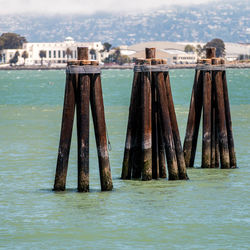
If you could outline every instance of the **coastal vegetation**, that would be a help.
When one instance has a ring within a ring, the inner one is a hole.
[[[111,52],[104,60],[104,63],[115,63],[121,65],[128,63],[131,63],[131,59],[127,56],[126,55],[122,55],[119,47],[115,47],[117,48],[113,48],[112,54]]]
[[[13,66],[11,65],[15,64],[15,66],[18,61],[18,58],[20,55],[19,51],[17,50],[14,55],[10,60],[10,65]]]
[[[15,33],[3,33],[0,37],[0,50],[7,49],[18,49],[22,48],[23,43],[27,42],[27,41],[25,37]]]
[[[218,38],[214,38],[216,39],[213,39],[204,46],[204,49],[211,47],[215,47],[216,49],[216,57],[224,57],[225,55],[225,45],[223,40]]]
[[[27,51],[23,51],[22,55],[21,55],[24,60],[24,64],[25,66],[25,62],[29,55]]]
[[[195,51],[195,47],[189,44],[187,44],[184,49],[185,52],[188,53],[194,53]]]
[[[103,44],[104,49],[102,50],[105,51],[109,52],[112,46],[110,43],[106,42]]]

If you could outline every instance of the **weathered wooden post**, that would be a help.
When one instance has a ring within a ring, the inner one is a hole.
[[[201,112],[203,107],[203,126],[202,149],[202,168],[214,168],[219,167],[219,159],[220,157],[221,168],[236,168],[236,159],[235,155],[230,111],[224,60],[215,57],[216,52],[215,48],[207,48],[206,51],[207,58],[198,63],[196,70],[195,80],[191,100],[185,140],[184,143],[184,154],[187,167],[193,167],[198,135]],[[202,76],[202,80],[197,80],[197,75]]]
[[[66,82],[64,106],[62,122],[61,135],[59,146],[57,165],[55,178],[54,189],[56,191],[61,191],[65,190],[69,154],[71,141],[75,107],[76,105],[77,113],[77,131],[78,153],[78,192],[89,192],[89,101],[91,104],[92,112],[99,163],[99,168],[102,191],[112,190],[112,181],[107,147],[106,128],[100,74],[100,68],[97,61],[88,61],[88,48],[82,47],[77,49],[78,55],[78,60],[68,62],[66,73]]]
[[[80,74],[76,77],[78,77],[76,96],[77,121],[78,153],[78,192],[89,192],[89,112],[90,90],[90,74]],[[77,48],[78,56],[78,60],[88,60],[88,48]]]
[[[197,143],[200,123],[202,107],[203,97],[203,75],[200,69],[196,67],[192,94],[190,104],[189,112],[186,130],[186,135],[185,137],[183,149],[186,166],[188,168],[193,167],[195,158]]]
[[[166,178],[166,173],[165,152],[168,164],[168,180],[188,179],[184,159],[173,102],[167,66],[165,61],[159,59],[155,59],[155,54],[156,50],[153,48],[145,48],[146,59],[138,59],[134,68],[134,79],[132,88],[128,123],[123,164],[121,179],[141,178],[143,180],[148,180],[162,178]],[[141,146],[141,150],[138,150],[138,146]]]
[[[142,137],[142,145],[141,143],[142,149],[142,167],[141,165],[142,171],[142,180],[151,180],[152,178],[152,97],[151,82],[151,78],[152,76],[150,72],[142,72],[143,80],[141,83],[142,87],[141,95],[142,101],[142,131],[141,129]],[[148,60],[144,62],[150,64],[151,62]],[[146,53],[149,55],[153,55],[153,53]]]

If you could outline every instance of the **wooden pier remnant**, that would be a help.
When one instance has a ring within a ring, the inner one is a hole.
[[[88,47],[77,47],[78,60],[70,61],[68,62],[66,72],[66,81],[63,112],[59,147],[54,186],[55,191],[65,191],[68,163],[75,109],[76,106],[77,124],[78,163],[78,186],[77,188],[79,192],[89,192],[89,102],[91,105],[96,142],[99,164],[99,168],[101,187],[101,191],[109,191],[113,189],[107,143],[105,117],[101,83],[100,68],[98,62],[88,60]]]
[[[220,167],[225,169],[237,167],[234,146],[229,100],[224,59],[218,58],[215,57],[216,52],[215,48],[206,48],[206,58],[199,61],[196,68],[194,83],[191,99],[183,151],[187,168],[193,167],[195,156],[197,143],[202,110],[203,108],[203,120],[202,143],[202,159],[201,168],[216,168]]]
[[[168,176],[168,180],[184,180],[188,179],[185,163],[174,106],[171,89],[168,68],[165,60],[155,58],[156,52],[155,48],[145,48],[146,59],[138,59],[134,68],[134,77],[132,87],[128,121],[126,139],[121,179],[140,179],[145,181],[153,179],[166,178],[167,176],[165,156],[167,160]]]

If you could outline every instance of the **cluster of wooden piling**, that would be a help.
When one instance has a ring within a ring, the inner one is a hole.
[[[215,48],[207,48],[206,53],[207,58],[198,62],[196,69],[194,82],[191,99],[185,139],[184,144],[184,155],[187,168],[188,167],[193,167],[194,163],[202,109],[203,109],[203,121],[202,144],[202,159],[201,168],[217,168],[221,165],[221,168],[236,168],[236,158],[235,154],[229,101],[227,84],[226,73],[223,59],[215,57]]]
[[[124,155],[121,179],[137,179],[148,180],[162,178],[167,178],[165,155],[167,159],[168,175],[168,180],[188,179],[182,147],[176,117],[172,95],[169,76],[166,61],[159,59],[155,59],[155,48],[146,48],[146,59],[137,60],[134,70],[134,77],[132,87],[130,106]]]
[[[112,181],[107,144],[105,119],[104,112],[104,108],[101,83],[100,70],[97,61],[88,61],[88,48],[83,48],[78,48],[78,60],[68,62],[66,74],[66,82],[64,104],[60,139],[54,187],[54,191],[61,191],[65,190],[67,172],[71,140],[75,109],[76,106],[77,120],[78,166],[78,192],[89,192],[89,102],[91,106],[98,156],[101,187],[102,191],[112,190]]]

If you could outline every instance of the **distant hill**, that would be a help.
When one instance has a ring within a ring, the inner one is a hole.
[[[250,10],[249,1],[230,1],[217,1],[216,4],[204,4],[199,6],[195,5],[191,7],[174,7],[143,12],[136,14],[98,13],[91,15],[50,15],[46,16],[22,15],[0,15],[0,33],[7,32],[16,32],[26,37],[29,42],[46,42],[63,41],[67,36],[71,36],[77,41],[97,41],[108,42],[114,45],[131,44],[148,41],[195,41],[206,42],[216,37],[220,38],[227,42],[235,42],[250,43]]]

